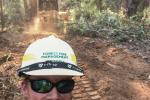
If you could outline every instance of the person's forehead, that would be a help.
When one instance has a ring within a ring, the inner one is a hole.
[[[62,80],[68,79],[72,79],[72,76],[31,76],[28,78],[33,79],[45,79],[55,82]]]

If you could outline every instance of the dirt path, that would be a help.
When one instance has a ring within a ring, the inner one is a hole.
[[[79,61],[78,61],[80,66],[82,66],[85,70],[85,74],[86,76],[81,80],[85,80],[84,81],[80,81],[82,85],[80,85],[83,89],[80,95],[85,95],[86,93],[86,100],[150,100],[150,81],[148,80],[148,76],[150,72],[150,64],[144,60],[139,56],[126,50],[120,48],[116,48],[110,43],[106,41],[104,41],[100,39],[96,39],[84,37],[76,37],[69,40],[78,55]],[[88,88],[92,88],[90,89],[88,91]]]
[[[76,82],[76,86],[73,92],[73,96],[74,100],[150,100],[150,80],[148,80],[148,76],[150,73],[150,64],[143,59],[139,56],[126,50],[119,48],[117,48],[110,43],[106,41],[100,39],[96,39],[87,37],[66,37],[60,33],[58,36],[68,42],[75,50],[76,54],[78,58],[78,63],[85,71],[85,76],[80,78],[79,77],[75,78]],[[0,92],[1,95],[0,100],[21,100],[18,88],[16,88],[16,81],[12,80],[10,82],[10,77],[16,79],[15,73],[16,69],[20,66],[21,62],[21,58],[26,48],[29,44],[37,39],[47,36],[51,34],[29,34],[27,31],[26,34],[21,34],[16,37],[8,37],[11,39],[1,39],[0,44],[1,49],[0,50],[0,57],[11,52],[12,57],[13,57],[11,61],[4,62],[0,66],[0,87],[3,92]],[[6,37],[9,35],[5,33]]]

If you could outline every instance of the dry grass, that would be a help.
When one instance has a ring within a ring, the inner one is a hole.
[[[14,76],[0,76],[0,91],[1,89],[0,94],[0,100],[21,100],[21,95],[19,89],[16,84],[17,82],[17,78],[16,80]]]

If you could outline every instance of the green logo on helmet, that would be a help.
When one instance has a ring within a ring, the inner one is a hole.
[[[43,58],[53,58],[64,59],[68,59],[68,57],[66,53],[60,52],[44,52],[42,56],[40,57]]]

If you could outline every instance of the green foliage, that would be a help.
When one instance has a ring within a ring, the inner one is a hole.
[[[115,29],[110,33],[108,35],[109,38],[115,40],[113,41],[119,43],[126,42],[141,41],[146,38],[146,35],[144,30],[143,27],[131,24],[134,26],[132,26],[120,27],[119,29]]]
[[[143,13],[143,16],[142,20],[143,20],[145,24],[150,25],[150,7],[149,7],[145,9]]]
[[[9,23],[10,23],[14,25],[17,25],[22,24],[24,14],[23,13],[23,5],[22,7],[21,3],[22,5],[21,0],[11,0],[13,1],[9,0],[11,1],[4,6],[5,10],[4,8],[4,13],[7,17],[8,24]]]
[[[0,23],[1,23],[1,27],[3,26],[4,31],[17,32],[22,32],[23,30],[22,26],[23,26],[24,21],[25,17],[24,9],[23,0],[4,0],[3,3],[2,7],[3,9],[3,17]]]
[[[91,36],[91,34],[96,34],[96,36],[100,36],[106,38],[112,39],[114,42],[121,43],[126,42],[141,41],[147,38],[148,34],[150,34],[150,30],[146,30],[143,25],[149,21],[146,22],[146,17],[144,17],[145,19],[144,18],[145,23],[143,23],[143,16],[144,16],[143,12],[140,12],[140,11],[135,15],[134,15],[129,18],[124,16],[127,16],[125,15],[121,15],[118,13],[116,11],[117,8],[113,5],[120,4],[118,3],[113,1],[107,0],[86,0],[78,1],[80,0],[75,0],[74,3],[74,5],[71,5],[70,9],[70,13],[71,13],[73,19],[72,23],[68,25],[68,33],[71,34],[76,34],[80,35]],[[99,8],[97,3],[99,3],[102,7],[101,9]],[[122,1],[118,0],[116,1],[120,2]],[[109,3],[109,7],[108,5]]]

